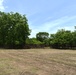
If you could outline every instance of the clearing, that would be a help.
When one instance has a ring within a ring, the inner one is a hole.
[[[20,49],[22,50],[18,49],[19,50],[11,49],[0,49],[0,75],[76,75],[76,50],[66,50],[50,49]]]

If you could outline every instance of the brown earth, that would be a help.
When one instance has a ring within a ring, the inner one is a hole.
[[[48,49],[25,49],[19,50],[21,49],[17,50],[11,49],[6,50],[8,49],[4,50],[6,49],[0,49],[0,75],[76,75],[76,51],[74,50],[64,50]]]

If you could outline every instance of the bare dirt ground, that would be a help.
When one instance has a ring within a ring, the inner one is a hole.
[[[4,50],[6,49],[0,49],[0,75],[76,75],[76,50],[64,50],[48,49],[24,49],[20,50],[8,49]]]

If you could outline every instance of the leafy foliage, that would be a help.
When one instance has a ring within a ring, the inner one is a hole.
[[[49,35],[49,33],[45,32],[40,32],[36,34],[37,41],[38,40],[42,42],[46,39],[48,39]]]
[[[10,48],[10,46],[14,47],[16,45],[20,45],[21,46],[25,45],[25,44],[26,37],[27,39],[30,34],[30,30],[28,26],[27,20],[25,16],[26,15],[20,15],[19,13],[15,13],[11,12],[11,13],[0,12],[0,45],[3,46],[9,46]]]
[[[57,30],[59,31],[55,34],[51,34],[50,39],[50,43],[53,48],[71,48],[76,47],[75,45],[76,43],[76,37],[75,39],[76,35],[76,32],[72,32],[67,30],[61,29],[62,30]]]
[[[29,38],[26,40],[26,44],[38,44],[36,45],[44,44],[35,38]]]

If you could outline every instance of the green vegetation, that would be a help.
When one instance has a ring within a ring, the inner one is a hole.
[[[51,34],[50,39],[50,43],[51,47],[56,48],[60,48],[64,49],[67,48],[65,49],[71,48],[72,49],[76,47],[76,31],[72,32],[67,30],[62,29],[60,30],[55,34]]]
[[[2,47],[6,47],[4,46],[9,47],[13,47],[11,48],[17,47],[21,47],[25,45],[25,42],[28,37],[30,34],[30,30],[28,26],[27,20],[25,16],[26,15],[20,15],[19,13],[15,13],[11,12],[11,13],[0,12],[0,46]]]
[[[40,41],[43,42],[47,39],[49,38],[49,33],[45,32],[40,32],[36,34],[37,41],[38,40]]]
[[[65,49],[63,48],[68,49],[68,48],[72,49],[75,49],[76,47],[76,31],[70,32],[72,31],[62,29],[57,31],[55,34],[50,34],[50,38],[49,35],[49,33],[47,32],[39,32],[36,34],[36,38],[31,38],[27,37],[30,35],[31,29],[30,31],[26,16],[24,15],[22,15],[16,12],[17,13],[9,12],[11,13],[0,12],[0,47],[7,48],[25,48],[26,46],[26,49],[28,45],[29,47],[27,48],[36,47],[34,48],[38,47],[42,47],[40,48],[45,47],[60,48]]]

